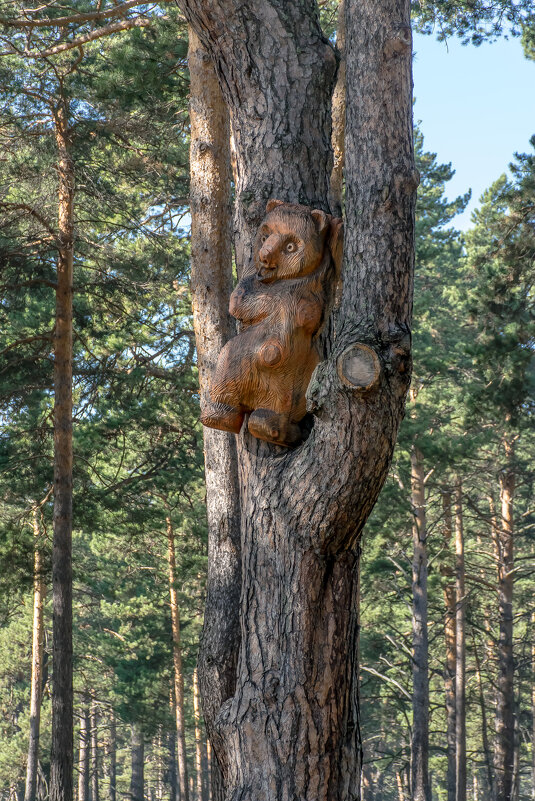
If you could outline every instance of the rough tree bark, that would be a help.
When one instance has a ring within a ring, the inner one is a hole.
[[[441,573],[445,581],[444,589],[445,615],[445,635],[446,655],[444,675],[446,716],[447,722],[447,775],[446,780],[448,801],[455,801],[456,784],[455,709],[455,679],[456,657],[456,592],[453,578],[454,572],[453,567],[448,564],[441,568]],[[443,532],[444,546],[448,561],[451,550],[452,528],[451,493],[445,490],[442,494],[443,504]]]
[[[191,136],[190,167],[191,249],[191,286],[201,398],[206,393],[209,377],[215,366],[219,352],[235,331],[228,309],[228,301],[232,288],[230,126],[228,113],[211,60],[194,31],[190,26],[188,60],[190,75],[190,114]],[[235,436],[205,428],[204,444],[208,529],[208,575],[206,608],[199,657],[199,677],[205,722],[209,739],[217,738],[214,722],[221,705],[234,693],[239,642],[239,601],[241,585],[240,540],[240,501]],[[212,786],[214,801],[222,801],[224,793],[218,762],[212,759]]]
[[[429,701],[428,636],[427,626],[428,618],[427,579],[428,569],[426,509],[425,490],[425,476],[423,455],[417,445],[413,445],[411,452],[411,496],[413,511],[413,555],[412,578],[413,610],[413,722],[411,750],[412,801],[430,801],[431,796],[430,792],[428,766],[429,738]]]
[[[175,536],[171,518],[167,516],[166,521],[168,544],[169,583],[173,646],[174,681],[175,701],[175,713],[177,737],[177,755],[179,784],[181,801],[189,801],[189,790],[186,751],[184,703],[184,680],[182,660],[180,625],[180,612],[178,602],[176,586],[176,571]]]
[[[332,213],[337,216],[342,216],[343,198],[343,180],[346,103],[346,45],[345,0],[340,0],[338,11],[336,45],[339,58],[338,72],[332,100],[332,134],[333,166],[331,174],[329,202]]]
[[[498,667],[496,721],[495,777],[496,801],[511,801],[514,755],[514,669],[513,646],[513,547],[514,539],[513,516],[513,505],[515,484],[514,461],[514,443],[506,436],[503,443],[505,458],[505,464],[500,476],[501,522],[497,532],[498,562],[498,598],[499,622]]]
[[[34,558],[34,595],[32,641],[32,660],[29,743],[24,801],[35,801],[36,797],[38,761],[39,753],[40,725],[43,673],[43,657],[44,629],[43,610],[46,594],[46,585],[43,572],[39,516],[39,507],[33,508]]]
[[[343,291],[322,339],[325,358],[313,377],[307,397],[314,425],[306,442],[292,451],[255,440],[243,431],[239,436],[243,578],[240,603],[241,643],[234,695],[221,705],[212,724],[212,741],[225,774],[227,801],[347,801],[358,798],[360,761],[356,672],[358,539],[387,473],[409,379],[413,212],[417,181],[412,152],[411,43],[408,2],[349,2],[347,7],[348,75],[346,146],[346,256]],[[289,3],[278,0],[221,0],[217,4],[199,0],[182,0],[180,5],[212,57],[231,116],[236,152],[236,261],[239,275],[251,257],[253,236],[270,197],[328,210],[328,182],[332,166],[330,112],[336,65],[333,49],[321,33],[313,0]],[[381,363],[381,379],[370,393],[348,388],[338,378],[338,357],[359,342],[374,348]]]
[[[53,596],[53,653],[51,778],[50,793],[51,801],[73,801],[73,700],[72,677],[72,405],[72,311],[74,232],[74,163],[70,151],[71,141],[69,103],[63,96],[54,113],[55,132],[58,154],[59,204],[58,235],[59,245],[56,298],[56,321],[54,343],[54,523],[52,566]]]
[[[200,716],[199,691],[198,684],[198,672],[195,668],[193,675],[193,700],[194,716],[195,738],[195,755],[196,777],[196,793],[197,801],[207,801],[206,796],[206,789],[204,780],[203,761],[203,743]]]
[[[466,706],[465,702],[466,690],[465,686],[466,662],[465,631],[465,573],[462,495],[462,484],[458,479],[455,489],[455,540],[456,562],[456,653],[455,686],[456,756],[456,801],[466,801],[467,789],[466,758]]]

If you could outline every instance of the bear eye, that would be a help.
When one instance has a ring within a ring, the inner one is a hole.
[[[267,237],[268,236],[264,234],[264,235],[261,236],[261,243],[264,243],[266,241]]]
[[[296,244],[293,242],[289,242],[286,246],[286,251],[290,253],[294,252],[297,248]]]

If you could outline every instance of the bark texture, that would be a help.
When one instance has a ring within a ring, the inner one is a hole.
[[[227,801],[348,801],[359,797],[360,747],[356,674],[358,614],[358,538],[385,478],[403,409],[409,374],[413,209],[416,184],[412,153],[410,4],[390,0],[380,5],[352,1],[348,6],[347,231],[343,295],[322,338],[323,361],[317,368],[308,391],[311,432],[305,443],[291,452],[255,439],[242,431],[239,438],[243,580],[240,604],[241,640],[235,694],[223,704],[215,720],[213,744],[225,773]],[[223,0],[215,4],[194,0],[182,0],[181,5],[212,57],[230,110],[236,149],[236,250],[238,273],[248,266],[255,232],[270,197],[328,210],[328,181],[332,167],[330,114],[336,62],[333,50],[320,31],[313,0],[288,3],[277,0]],[[337,358],[355,343],[365,343],[376,351],[381,367],[380,379],[369,394],[350,389],[338,379]]]
[[[455,731],[455,679],[456,657],[456,595],[455,584],[453,580],[453,567],[448,564],[441,568],[441,573],[446,581],[444,588],[445,618],[445,635],[446,655],[444,676],[446,716],[447,722],[447,775],[446,780],[448,801],[455,801],[456,783],[456,771],[455,764],[456,758]],[[452,527],[451,492],[445,490],[442,495],[443,501],[443,514],[444,522],[443,526],[444,548],[448,558],[451,551]]]
[[[512,441],[506,437],[504,443],[505,464],[500,477],[501,523],[497,531],[498,565],[498,598],[499,620],[498,667],[496,721],[495,777],[496,801],[511,801],[513,776],[514,750],[514,672],[513,645],[513,582],[514,548],[513,506],[515,485],[514,460],[514,446]]]
[[[428,764],[429,746],[429,715],[428,620],[427,577],[428,571],[427,538],[424,461],[422,451],[414,444],[411,453],[411,492],[414,521],[413,526],[413,558],[412,581],[413,603],[413,725],[411,751],[412,801],[430,801],[431,797],[429,782]]]
[[[186,751],[184,703],[184,680],[182,658],[180,623],[180,614],[176,586],[176,571],[175,538],[171,519],[168,516],[166,520],[167,529],[170,599],[173,645],[174,682],[175,700],[175,712],[177,736],[177,752],[179,787],[181,801],[189,801],[189,790]]]
[[[46,584],[44,579],[41,550],[42,546],[40,539],[39,511],[36,506],[33,511],[34,557],[34,593],[32,643],[32,665],[30,711],[30,729],[26,778],[24,801],[35,801],[36,797],[39,749],[41,703],[42,697],[44,625],[43,610],[46,594]]]
[[[463,517],[462,502],[462,484],[458,481],[455,490],[455,534],[456,568],[456,658],[455,680],[456,730],[456,801],[466,801],[467,791],[466,756],[466,656],[465,633],[465,571]]]
[[[336,216],[342,216],[343,198],[343,182],[345,125],[346,107],[346,43],[345,0],[340,0],[338,11],[336,46],[339,59],[337,78],[332,100],[332,134],[333,166],[330,181],[330,194],[329,201],[332,213]]]
[[[189,44],[191,149],[190,154],[191,258],[191,287],[201,398],[202,405],[210,376],[215,367],[220,350],[235,331],[228,310],[228,300],[232,292],[230,127],[228,113],[211,60],[194,31],[190,26]],[[241,584],[240,541],[240,503],[235,436],[204,428],[204,446],[208,527],[208,579],[204,624],[199,655],[199,681],[205,721],[209,738],[217,738],[214,722],[221,705],[234,693],[239,642],[239,604]],[[214,759],[212,763],[214,801],[222,801],[223,791],[218,762]]]
[[[51,778],[50,793],[51,801],[72,801],[73,743],[72,633],[72,310],[74,231],[74,164],[70,151],[69,110],[67,101],[63,100],[55,112],[55,130],[58,153],[59,251],[57,274],[54,368],[54,523],[52,566],[53,594],[53,660]]]

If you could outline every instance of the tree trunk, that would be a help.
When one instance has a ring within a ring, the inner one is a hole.
[[[531,766],[532,788],[532,799],[535,801],[535,610],[532,614],[532,651],[531,655],[532,659],[531,664],[532,669],[531,686],[531,701],[532,721],[531,744]]]
[[[212,779],[213,775],[212,770],[212,753],[211,744],[209,739],[207,739],[206,744],[206,755],[207,777],[207,781],[208,801],[214,801],[215,797],[213,790],[213,784]],[[219,779],[221,776],[219,773]]]
[[[332,133],[333,167],[331,174],[329,203],[332,213],[337,216],[342,216],[343,200],[343,184],[344,150],[346,106],[346,45],[345,0],[339,0],[336,43],[339,60],[337,78],[332,100]]]
[[[139,724],[133,724],[131,731],[131,770],[130,797],[131,801],[144,801],[144,736]]]
[[[203,757],[202,753],[203,747],[199,707],[199,695],[197,669],[195,669],[193,675],[193,698],[194,714],[195,736],[195,752],[196,774],[196,801],[206,801],[203,777]]]
[[[69,110],[68,102],[62,99],[55,114],[55,132],[58,151],[59,246],[56,299],[56,321],[54,343],[54,523],[52,566],[53,594],[53,660],[52,715],[51,780],[50,793],[51,801],[72,801],[73,743],[72,638],[72,310],[74,231],[74,164],[70,151]]]
[[[494,785],[492,767],[492,760],[491,751],[489,743],[487,716],[481,671],[481,666],[475,637],[472,631],[473,637],[474,654],[476,666],[476,674],[478,686],[482,723],[481,729],[482,735],[482,740],[487,776],[488,788],[489,790],[488,795],[491,800],[494,796]]]
[[[109,751],[109,801],[116,801],[117,768],[117,740],[116,721],[114,712],[112,711],[110,720]]]
[[[513,506],[515,483],[514,464],[514,447],[511,439],[504,437],[505,466],[500,475],[501,524],[498,528],[498,541],[499,555],[498,570],[499,578],[498,597],[499,619],[498,669],[496,720],[495,782],[496,792],[496,801],[511,801],[514,757],[514,692],[513,627]]]
[[[43,611],[46,594],[46,584],[44,580],[41,550],[42,546],[40,539],[39,512],[38,508],[34,506],[33,515],[34,553],[34,595],[33,618],[31,690],[30,711],[30,725],[28,755],[25,790],[24,801],[36,801],[37,775],[39,756],[40,718],[42,697],[44,626]]]
[[[458,479],[455,491],[455,529],[456,563],[456,661],[455,679],[456,727],[456,801],[466,801],[467,786],[466,759],[465,668],[466,660],[465,637],[465,585],[464,540],[462,504],[462,484]]]
[[[88,699],[84,697],[84,703],[81,711],[80,718],[79,749],[79,756],[78,767],[79,771],[78,778],[78,801],[89,801],[89,775],[90,753],[90,720],[88,706]]]
[[[422,453],[414,444],[411,451],[411,489],[413,513],[413,566],[412,579],[413,601],[413,728],[411,749],[412,801],[430,801],[428,766],[429,734],[429,686],[428,663],[428,640],[427,621],[428,617],[427,584],[428,567],[424,461]]]
[[[189,30],[190,112],[191,138],[190,161],[191,253],[191,287],[201,398],[203,404],[209,376],[215,367],[218,355],[224,344],[235,332],[228,310],[228,300],[232,289],[230,132],[229,117],[210,58],[191,26]],[[206,607],[199,656],[199,677],[205,722],[210,739],[218,738],[213,723],[221,706],[234,692],[240,635],[239,626],[239,604],[241,584],[240,541],[240,500],[235,436],[204,428],[204,445],[208,528],[208,571]],[[212,761],[214,801],[222,801],[224,794],[217,760]]]
[[[225,773],[228,801],[316,801],[357,799],[359,794],[360,750],[356,675],[357,637],[358,538],[387,473],[409,379],[409,338],[414,194],[417,186],[412,150],[409,4],[389,1],[376,8],[354,0],[348,4],[348,119],[346,145],[347,228],[344,288],[322,338],[325,360],[317,369],[307,393],[313,428],[303,445],[290,451],[253,439],[245,430],[239,435],[243,579],[240,606],[242,637],[235,694],[218,710],[213,744]],[[332,167],[330,113],[336,63],[332,47],[319,30],[315,2],[281,3],[277,0],[222,0],[215,5],[199,0],[184,0],[180,3],[212,57],[230,110],[236,149],[236,256],[238,275],[248,268],[257,227],[264,216],[266,200],[273,197],[328,210],[328,181]],[[374,348],[381,366],[381,378],[368,395],[339,379],[345,360],[358,362],[358,343]]]
[[[453,574],[453,567],[447,565],[440,570],[446,582],[444,588],[444,599],[446,611],[445,620],[445,633],[446,655],[444,676],[445,690],[445,699],[447,726],[447,801],[455,801],[456,787],[456,751],[455,694],[456,644],[456,595],[455,584],[452,580]],[[444,527],[443,525],[445,554],[447,559],[451,551],[452,525],[451,500],[451,492],[444,491],[442,495],[443,503]]]
[[[189,788],[187,770],[185,732],[184,699],[184,681],[182,659],[180,628],[180,615],[177,596],[176,579],[175,538],[171,518],[166,517],[168,544],[169,578],[173,644],[174,683],[175,697],[175,713],[176,717],[178,774],[181,801],[189,801]]]
[[[91,733],[91,801],[99,801],[99,783],[98,778],[99,765],[98,742],[98,728],[97,730],[98,714],[96,704],[94,699],[91,704],[91,713],[90,717]]]

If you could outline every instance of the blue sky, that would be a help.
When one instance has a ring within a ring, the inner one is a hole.
[[[515,152],[525,152],[530,149],[529,140],[535,132],[535,62],[524,59],[519,39],[500,40],[492,44],[462,46],[457,40],[448,40],[447,47],[432,37],[414,34],[414,70],[415,120],[421,121],[425,150],[436,152],[441,163],[450,162],[457,173],[447,187],[447,195],[451,198],[472,189],[472,199],[467,210],[454,220],[455,227],[464,230],[470,226],[470,213],[477,205],[481,193],[505,171]]]

